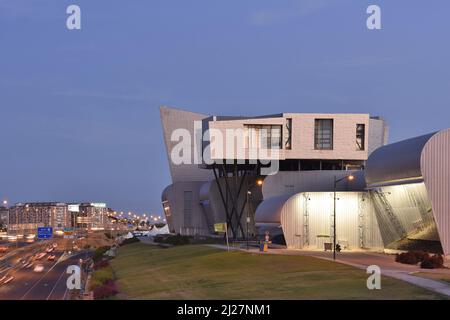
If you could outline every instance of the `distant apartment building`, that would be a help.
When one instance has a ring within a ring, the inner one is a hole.
[[[109,222],[108,215],[109,209],[105,203],[81,203],[79,204],[71,204],[68,206],[72,221],[72,226],[76,229],[99,230],[105,229],[109,226]]]
[[[105,203],[90,203],[72,204],[53,202],[41,202],[39,203],[19,203],[10,208],[8,214],[9,225],[8,226],[8,232],[15,233],[35,233],[38,227],[52,227],[54,232],[61,232],[65,230],[73,228],[91,230],[101,230],[108,227],[108,209]]]
[[[63,229],[71,226],[71,220],[67,205],[66,203],[50,202],[43,202],[39,203],[19,203],[10,208],[9,213],[9,219],[8,232],[35,232],[38,227],[52,227],[54,231],[63,230]]]
[[[7,226],[9,221],[9,210],[8,208],[4,206],[0,206],[0,222],[3,226]]]

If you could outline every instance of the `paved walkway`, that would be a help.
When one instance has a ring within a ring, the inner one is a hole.
[[[414,273],[421,272],[441,274],[446,275],[450,275],[450,269],[422,269],[418,266],[402,264],[395,262],[393,255],[362,251],[356,252],[344,252],[338,253],[336,262],[353,266],[360,269],[366,270],[369,265],[376,265],[380,267],[382,275],[392,277],[450,297],[450,284],[446,282],[424,278],[418,276],[414,276]],[[306,256],[311,256],[327,260],[333,261],[332,252],[317,251],[309,250],[292,250],[280,248],[274,249],[269,249],[269,252],[265,253],[260,252],[258,248],[251,248],[247,251],[246,249],[237,249],[246,252],[264,254],[297,255]],[[227,246],[215,245],[211,246],[222,249],[227,249]]]

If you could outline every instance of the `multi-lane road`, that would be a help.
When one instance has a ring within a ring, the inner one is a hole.
[[[68,292],[66,281],[70,275],[66,273],[68,266],[78,264],[79,260],[86,257],[86,252],[69,253],[66,245],[63,240],[51,240],[30,244],[20,247],[14,249],[0,258],[0,300],[62,300],[67,298]],[[54,242],[58,246],[50,253],[46,253],[46,248],[50,247]],[[45,256],[38,260],[36,258],[39,253],[45,254]],[[47,259],[49,255],[54,255],[55,259],[51,261]],[[42,265],[43,268],[34,268],[38,265]],[[6,283],[8,279],[13,279]]]

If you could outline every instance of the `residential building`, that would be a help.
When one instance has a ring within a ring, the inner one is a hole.
[[[108,216],[109,209],[105,203],[80,203],[78,204],[70,204],[69,207],[72,219],[72,226],[77,229],[100,230],[107,229],[109,225],[109,221]]]
[[[0,206],[0,223],[4,226],[6,227],[8,225],[9,221],[9,209],[5,206]]]
[[[10,208],[9,213],[9,219],[8,232],[31,232],[35,233],[38,227],[43,227],[45,226],[52,227],[54,232],[59,230],[62,231],[65,227],[70,227],[71,223],[70,215],[68,209],[67,204],[54,202],[44,202],[40,203],[19,203]]]

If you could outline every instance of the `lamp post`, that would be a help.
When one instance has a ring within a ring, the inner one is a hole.
[[[251,191],[248,190],[247,193],[247,209],[246,226],[246,246],[248,251],[249,249],[249,229],[250,215],[249,210],[250,212],[249,203],[249,198],[251,195],[252,194]]]
[[[247,187],[246,202],[247,208],[246,213],[247,211],[246,222],[246,245],[248,251],[249,249],[249,224],[251,219],[250,218],[250,196],[252,195],[252,191],[251,193],[250,188],[255,186],[262,187],[263,183],[263,179],[259,178],[251,185],[250,186],[247,180]]]
[[[337,200],[336,196],[336,192],[337,184],[342,181],[344,180],[353,181],[355,177],[353,175],[349,175],[339,179],[338,180],[336,176],[334,176],[334,184],[333,191],[334,197],[333,216],[333,260],[336,260],[336,244],[337,246],[336,239],[336,200]]]

